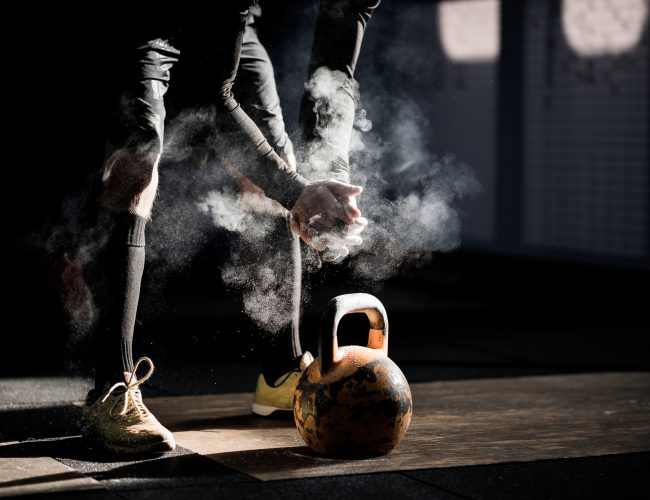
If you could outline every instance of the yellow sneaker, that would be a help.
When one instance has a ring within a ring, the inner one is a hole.
[[[269,386],[262,374],[259,375],[255,392],[254,402],[252,408],[252,413],[262,416],[267,416],[278,410],[283,411],[292,411],[294,393],[299,379],[303,372],[314,360],[313,356],[309,352],[305,352],[300,359],[299,367],[287,373],[278,379],[274,386]]]
[[[108,389],[105,394],[91,403],[86,402],[83,408],[83,415],[89,432],[98,438],[103,446],[112,451],[131,454],[152,453],[170,451],[175,448],[175,442],[172,433],[158,422],[154,415],[144,405],[139,385],[149,379],[154,369],[152,361],[145,357],[138,360],[132,373],[124,372],[125,382],[118,382]],[[136,376],[137,369],[144,360],[149,364],[149,370],[143,378],[138,380]]]

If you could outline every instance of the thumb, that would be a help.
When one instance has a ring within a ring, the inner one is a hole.
[[[340,196],[344,196],[351,197],[359,195],[364,189],[360,186],[346,183],[333,179],[325,181],[326,187],[335,194]]]
[[[349,201],[350,198],[348,198],[348,203],[344,203],[343,206],[344,209],[346,214],[349,218],[354,219],[358,218],[362,215],[361,214],[360,210],[355,206],[350,204]]]

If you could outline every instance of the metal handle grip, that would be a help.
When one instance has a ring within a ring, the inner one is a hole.
[[[354,313],[365,313],[368,318],[370,327],[367,347],[382,350],[387,356],[388,350],[388,321],[384,306],[377,298],[372,295],[364,293],[338,295],[330,301],[321,319],[319,339],[319,361],[321,377],[328,372],[339,359],[338,348],[337,330],[341,318],[347,314]]]

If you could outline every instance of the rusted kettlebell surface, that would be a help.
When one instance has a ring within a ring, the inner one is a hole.
[[[388,356],[388,322],[384,307],[377,298],[368,294],[358,293],[338,296],[331,300],[322,318],[319,340],[319,356],[305,371],[298,383],[294,398],[294,418],[300,434],[309,447],[319,453],[327,455],[347,455],[370,456],[388,453],[398,444],[407,431],[412,415],[412,399],[408,382],[399,368]],[[370,326],[368,346],[350,346],[338,347],[337,330],[341,318],[348,313],[366,313]]]

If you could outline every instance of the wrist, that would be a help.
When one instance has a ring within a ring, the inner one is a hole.
[[[305,187],[309,184],[308,180],[299,174],[298,173],[289,171],[281,180],[281,185],[274,187],[273,192],[268,195],[277,201],[290,211],[302,193]]]

